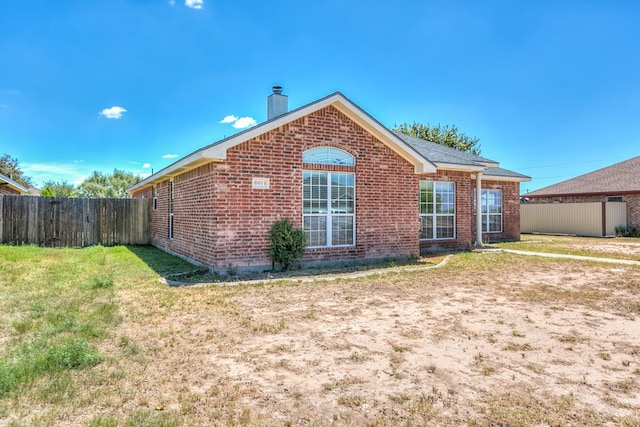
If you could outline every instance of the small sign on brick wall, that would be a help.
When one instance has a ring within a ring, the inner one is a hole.
[[[252,180],[252,188],[255,189],[269,189],[270,187],[270,179],[268,178],[253,177]]]

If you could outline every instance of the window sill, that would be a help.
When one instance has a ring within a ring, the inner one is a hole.
[[[418,239],[422,242],[439,241],[452,240],[456,240],[455,236],[451,238],[420,238]]]
[[[354,248],[357,246],[354,244],[352,245],[344,245],[324,246],[307,246],[306,245],[305,250],[324,250],[339,249],[350,248]]]

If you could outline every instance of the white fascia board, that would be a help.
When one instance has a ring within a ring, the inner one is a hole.
[[[414,149],[407,144],[400,138],[378,122],[354,104],[345,98],[337,94],[335,103],[332,103],[334,107],[364,128],[364,129],[373,134],[396,153],[415,166],[415,173],[437,173],[437,168],[435,164],[421,155]]]
[[[128,189],[128,193],[164,180],[166,175],[170,177],[208,161],[225,160],[227,156],[227,150],[251,139],[331,105],[372,133],[395,152],[415,166],[415,173],[437,173],[436,165],[424,157],[354,104],[338,92],[325,98],[244,131],[221,142],[210,145],[191,154],[176,162]]]
[[[495,176],[482,174],[481,179],[481,181],[493,181],[516,182],[527,182],[531,181],[531,177],[519,177],[499,176]]]
[[[492,161],[490,162],[481,162],[479,161],[478,163],[484,166],[488,169],[492,168],[496,168],[499,167],[499,163],[497,162]]]
[[[197,151],[181,159],[166,167],[129,188],[126,191],[130,193],[138,189],[146,187],[167,179],[198,166],[211,160],[203,156],[203,151]]]
[[[25,187],[13,180],[3,175],[0,179],[0,181],[2,181],[6,182],[7,187],[19,192],[19,193],[23,194],[27,194],[29,192],[28,188]]]
[[[231,137],[225,141],[206,148],[202,152],[204,158],[226,160],[226,151],[231,148],[270,131],[292,121],[296,120],[313,112],[321,109],[331,104],[331,100],[338,95],[335,95],[331,97],[310,105],[306,108],[296,110],[267,122],[249,129],[241,133],[234,137]]]
[[[438,169],[447,170],[459,171],[468,172],[482,172],[488,169],[488,168],[482,165],[469,165],[449,163],[438,162],[436,165]]]

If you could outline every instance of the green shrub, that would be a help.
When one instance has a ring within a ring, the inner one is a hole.
[[[283,271],[287,270],[294,263],[298,261],[302,258],[306,242],[305,235],[302,229],[295,229],[290,219],[283,219],[273,224],[269,233],[269,238],[271,245],[269,253],[272,261],[272,268],[275,268],[276,263],[281,264]]]

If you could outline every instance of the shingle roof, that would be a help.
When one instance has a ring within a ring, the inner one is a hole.
[[[531,178],[530,177],[522,174],[499,167],[489,168],[482,173],[486,176],[490,176],[507,178],[519,178],[528,182]]]
[[[487,164],[498,164],[498,162],[477,156],[449,147],[419,138],[407,135],[400,132],[394,131],[395,134],[415,149],[421,154],[430,160],[436,163],[450,163],[474,166],[483,166]]]
[[[498,167],[498,162],[449,147],[394,131],[393,133],[403,140],[426,158],[437,164],[445,163],[474,166],[486,166],[495,165],[496,167],[491,167],[482,172],[484,175],[502,178],[511,178],[529,181],[530,177],[505,169]]]
[[[151,185],[167,176],[175,175],[214,159],[225,159],[227,149],[260,134],[328,105],[332,105],[347,116],[356,121],[368,131],[377,135],[385,141],[391,148],[400,153],[416,167],[416,171],[425,172],[435,172],[439,166],[446,168],[458,168],[471,171],[483,171],[487,168],[497,169],[492,173],[487,174],[507,180],[527,181],[531,178],[513,172],[498,168],[498,162],[477,156],[438,144],[392,131],[387,128],[360,107],[348,99],[340,91],[334,93],[252,127],[224,139],[214,142],[191,153],[127,189],[130,192]]]
[[[526,194],[527,197],[557,196],[562,195],[605,194],[627,193],[640,192],[640,156],[627,160],[559,183]]]

